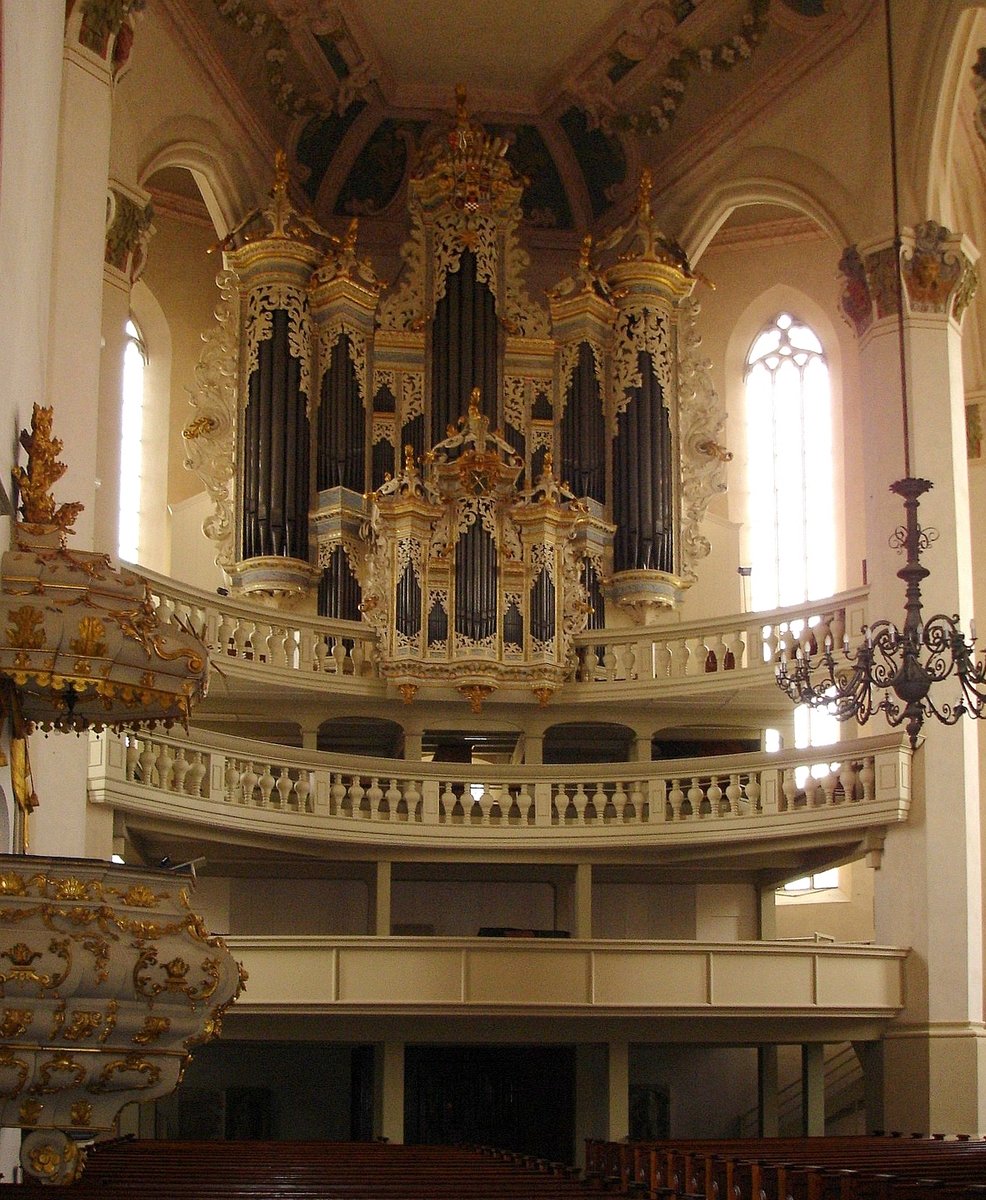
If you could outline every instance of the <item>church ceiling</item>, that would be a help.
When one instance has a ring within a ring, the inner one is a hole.
[[[753,119],[768,96],[793,83],[817,60],[836,51],[874,0],[557,0],[533,5],[523,0],[498,0],[495,5],[438,5],[429,0],[171,0],[203,38],[239,89],[236,98],[289,154],[293,173],[321,219],[398,213],[416,149],[451,105],[455,84],[466,84],[471,111],[510,141],[509,159],[530,181],[524,200],[524,221],[535,229],[571,231],[606,222],[609,209],[631,196],[644,160],[654,168],[658,189],[667,164]]]

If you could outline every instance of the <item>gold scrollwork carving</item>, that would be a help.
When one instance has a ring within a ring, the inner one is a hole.
[[[107,1005],[104,1027],[98,1039],[101,1044],[106,1042],[111,1035],[116,1026],[119,1007],[119,1002],[112,998]]]
[[[88,1090],[94,1093],[101,1093],[113,1091],[137,1089],[143,1090],[154,1086],[160,1078],[161,1069],[158,1065],[136,1055],[127,1055],[125,1058],[113,1061],[105,1065],[96,1078],[88,1085]],[[131,1074],[136,1074],[142,1077],[142,1082],[138,1084],[132,1080],[124,1080],[117,1077]]]
[[[33,1020],[33,1011],[25,1009],[4,1008],[3,1016],[0,1020],[0,1038],[6,1039],[23,1035],[31,1024]]]
[[[147,1045],[156,1040],[169,1031],[171,1024],[170,1018],[151,1015],[146,1017],[142,1029],[134,1034],[132,1039],[135,1044],[142,1045]]]
[[[44,1108],[43,1102],[33,1098],[29,1098],[24,1100],[20,1106],[19,1113],[19,1120],[22,1125],[35,1125],[40,1118]]]
[[[158,962],[158,949],[152,946],[143,950],[134,969],[133,975],[135,991],[146,998],[155,998],[163,992],[185,995],[193,1007],[211,997],[218,987],[220,979],[220,963],[218,959],[208,958],[203,960],[200,968],[205,976],[197,988],[188,978],[192,966],[179,956],[164,963]],[[157,977],[152,976],[150,970],[157,972]]]
[[[73,1013],[71,1021],[67,1028],[63,1029],[62,1036],[65,1040],[74,1041],[87,1040],[99,1029],[103,1021],[103,1014],[95,1010],[78,1010]]]
[[[29,1072],[29,1064],[25,1059],[17,1057],[13,1047],[3,1045],[0,1049],[0,1096],[10,1099],[16,1098],[22,1090],[27,1080]],[[4,1078],[7,1072],[14,1072],[15,1080],[10,1083],[6,1082]]]
[[[58,1093],[81,1085],[86,1077],[86,1069],[66,1052],[58,1052],[47,1062],[42,1064],[38,1072],[38,1081],[31,1085],[30,1092],[41,1095]],[[72,1077],[68,1080],[60,1079],[56,1077],[67,1074]]]
[[[0,952],[0,959],[8,959],[12,965],[9,970],[0,972],[0,989],[12,982],[21,983],[34,983],[43,991],[58,987],[67,977],[71,969],[71,941],[67,939],[52,939],[48,948],[49,952],[62,959],[66,968],[60,973],[56,972],[46,973],[34,968],[32,964],[43,956],[43,952],[34,950],[23,942],[16,943],[6,950]]]

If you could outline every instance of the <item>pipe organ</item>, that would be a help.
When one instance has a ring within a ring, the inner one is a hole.
[[[379,631],[380,668],[407,701],[422,687],[453,686],[477,708],[489,694],[525,690],[545,703],[570,674],[573,634],[630,619],[644,622],[679,603],[707,546],[698,528],[712,494],[723,489],[720,433],[724,417],[696,348],[693,275],[682,251],[659,232],[650,205],[651,180],[645,173],[632,216],[595,245],[586,236],[575,269],[538,305],[526,291],[528,257],[519,237],[523,183],[505,158],[506,144],[469,116],[461,88],[454,116],[424,144],[408,184],[409,232],[398,282],[387,288],[357,252],[357,222],[337,238],[291,204],[283,155],[269,201],[224,241],[224,325],[203,362],[228,345],[233,387],[216,384],[222,369],[204,368],[196,403],[204,412],[185,430],[190,457],[218,503],[212,526],[234,591],[273,603],[315,606],[325,616],[369,622]]]

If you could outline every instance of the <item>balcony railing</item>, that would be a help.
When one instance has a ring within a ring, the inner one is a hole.
[[[596,845],[741,841],[881,827],[906,819],[910,790],[910,751],[902,734],[891,734],[810,750],[654,762],[567,766],[461,765],[322,754],[198,732],[177,736],[160,732],[120,735],[105,731],[91,742],[90,799],[120,808],[166,814],[182,821],[295,837],[450,845],[450,840],[506,846],[570,843]]]
[[[739,1018],[761,1023],[776,1032],[777,1015],[851,1020],[857,1032],[863,1019],[888,1020],[903,1007],[903,950],[879,946],[767,943],[629,942],[393,937],[230,937],[227,943],[249,972],[249,987],[233,1010],[232,1018],[265,1011],[385,1013],[390,1012],[449,1013],[581,1013],[652,1016],[690,1014],[697,1018],[726,1016],[735,1034]]]
[[[701,686],[770,680],[776,655],[782,649],[792,650],[797,640],[821,645],[828,634],[839,646],[844,633],[856,639],[865,620],[867,589],[856,589],[830,598],[763,612],[683,624],[582,633],[574,639],[576,658],[568,685],[576,693],[609,694],[617,683],[622,693],[636,685],[681,687],[684,680]],[[237,602],[140,569],[150,584],[160,617],[191,629],[208,644],[218,670],[273,681],[277,679],[324,688],[326,676],[332,676],[334,689],[382,697],[388,685],[378,672],[377,633],[362,623],[300,616]]]

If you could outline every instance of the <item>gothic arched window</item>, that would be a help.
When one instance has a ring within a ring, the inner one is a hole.
[[[784,311],[758,333],[747,356],[745,376],[748,454],[749,515],[752,597],[754,609],[767,609],[833,594],[836,574],[833,512],[832,417],[829,373],[820,339],[810,327]]]
[[[121,426],[120,485],[119,498],[118,555],[128,562],[138,562],[140,537],[142,462],[143,455],[144,379],[147,357],[145,345],[135,322],[131,319],[126,324],[127,339],[124,351]]]

